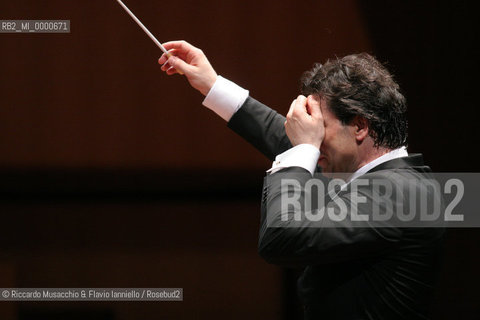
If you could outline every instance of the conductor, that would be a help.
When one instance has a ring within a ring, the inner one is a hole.
[[[284,117],[251,97],[248,91],[217,74],[201,50],[184,41],[174,41],[163,44],[173,56],[162,55],[158,62],[162,65],[161,69],[169,75],[183,72],[192,87],[206,96],[203,104],[227,121],[229,127],[273,161],[264,181],[259,242],[259,253],[267,262],[283,266],[303,267],[303,273],[298,282],[298,292],[304,306],[305,319],[383,320],[388,319],[428,319],[430,303],[439,266],[439,258],[443,232],[442,228],[409,228],[393,225],[384,228],[376,226],[356,228],[346,219],[338,221],[327,227],[320,221],[294,221],[290,206],[286,208],[280,203],[288,194],[281,185],[281,175],[289,174],[299,181],[300,198],[306,197],[305,184],[317,171],[324,174],[347,173],[346,183],[334,197],[348,203],[360,195],[366,199],[366,204],[358,208],[361,214],[369,215],[371,206],[377,202],[377,195],[372,187],[367,185],[351,187],[357,179],[381,179],[390,183],[396,192],[407,194],[407,179],[430,172],[430,168],[424,164],[422,155],[407,153],[407,131],[406,102],[398,85],[385,67],[369,54],[354,54],[317,64],[303,75],[301,94],[291,104],[288,114]],[[398,197],[393,200],[400,208],[407,197]],[[331,197],[326,199],[324,207],[331,207],[335,201]],[[413,191],[420,192],[424,187],[420,181]],[[271,226],[271,221],[283,224]]]

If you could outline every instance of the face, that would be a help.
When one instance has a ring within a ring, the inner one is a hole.
[[[356,127],[350,124],[344,125],[327,106],[325,99],[320,99],[320,108],[324,119],[325,133],[324,139],[320,147],[320,156],[318,164],[322,169],[322,172],[328,173],[339,172],[353,172],[358,168],[356,167],[357,161],[356,157],[357,145],[355,133]]]

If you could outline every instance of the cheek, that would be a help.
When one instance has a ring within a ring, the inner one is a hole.
[[[337,131],[330,127],[326,127],[328,128],[325,128],[325,133],[324,140],[322,144],[322,149],[327,153],[332,153],[332,149],[337,149],[338,147],[338,142],[339,138],[338,133]]]
[[[333,136],[331,131],[327,126],[325,129],[324,141],[323,139],[322,145],[323,147],[328,148],[328,147],[331,143],[331,140]]]
[[[350,144],[349,138],[344,131],[337,128],[325,128],[325,135],[324,140],[322,144],[321,151],[323,151],[331,157],[336,157],[340,156],[348,151]]]

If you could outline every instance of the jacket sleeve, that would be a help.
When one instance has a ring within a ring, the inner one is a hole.
[[[303,204],[316,197],[317,209],[340,210],[336,204],[341,200],[348,207],[351,194],[345,193],[334,201],[328,194],[315,192],[316,188],[305,188],[305,183],[312,178],[308,171],[298,167],[291,167],[265,177],[262,201],[262,211],[259,241],[259,253],[267,262],[283,266],[298,267],[340,262],[377,256],[392,249],[398,242],[402,234],[401,228],[388,228],[362,227],[352,224],[351,218],[336,222],[325,218],[318,221],[305,216],[306,212],[305,207],[296,207],[284,202],[288,198],[292,199],[292,189],[281,185],[286,181],[296,181],[298,203]],[[358,206],[359,213],[369,207],[364,208]],[[368,190],[362,190],[368,198]],[[296,219],[295,214],[301,214],[300,218]]]
[[[276,155],[282,153],[292,147],[292,146],[285,132],[284,124],[285,118],[273,110],[263,104],[252,98],[248,97],[244,104],[232,117],[228,123],[228,127],[242,137],[270,159],[273,161]]]

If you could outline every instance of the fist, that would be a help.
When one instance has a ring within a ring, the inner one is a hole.
[[[293,146],[301,144],[311,144],[320,149],[320,147],[325,135],[324,121],[320,107],[320,98],[312,95],[306,97],[300,94],[292,103],[286,118],[285,125],[286,133],[290,140]]]

